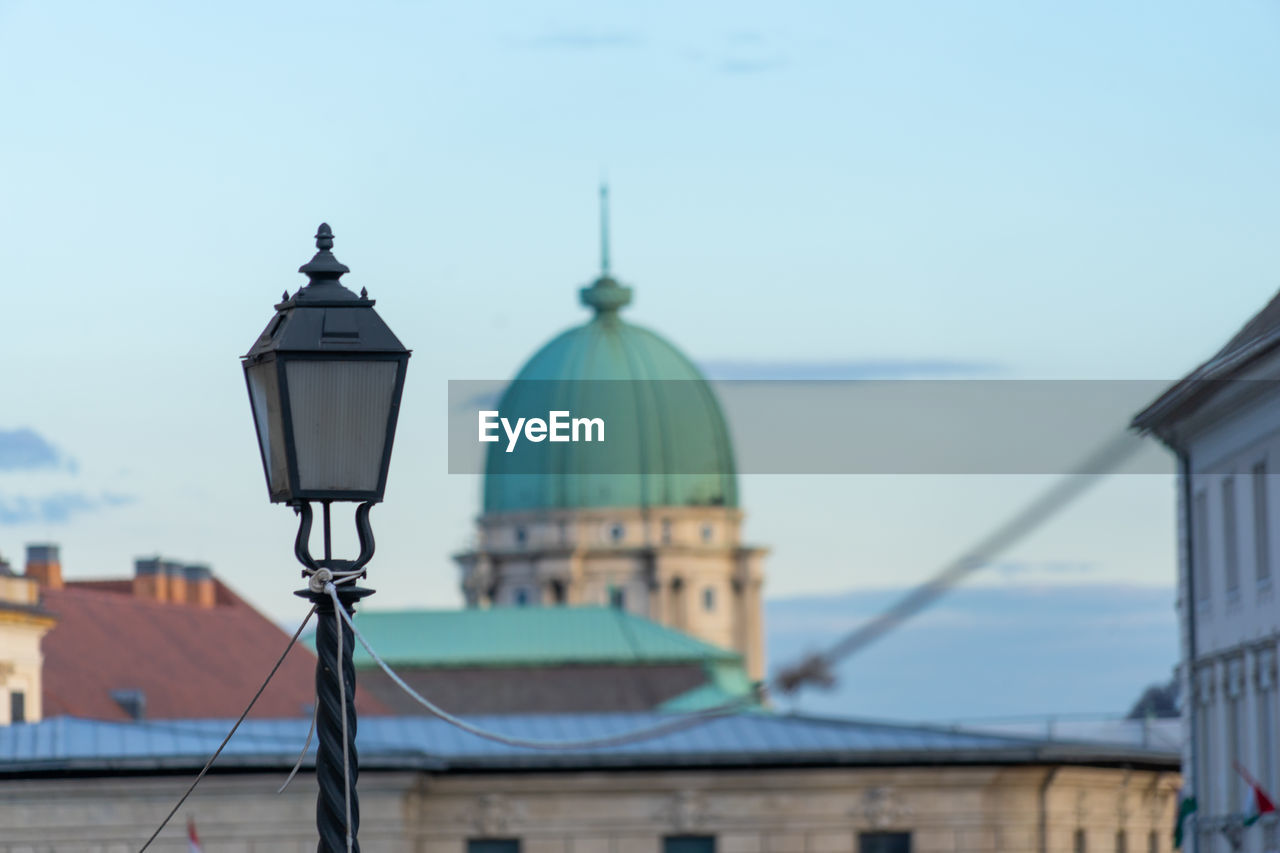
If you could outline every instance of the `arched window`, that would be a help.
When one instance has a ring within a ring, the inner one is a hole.
[[[703,607],[705,611],[710,612],[715,609],[715,591],[714,587],[709,586],[704,588],[702,599]]]

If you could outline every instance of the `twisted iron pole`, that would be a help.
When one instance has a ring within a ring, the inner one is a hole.
[[[320,838],[317,853],[348,853],[346,808],[349,796],[351,812],[351,852],[358,853],[359,804],[357,794],[358,758],[356,749],[355,672],[353,662],[354,637],[350,627],[343,621],[341,628],[341,655],[339,660],[339,631],[333,599],[326,592],[308,593],[316,606],[318,621],[316,636],[317,755],[316,774],[319,788],[316,812],[316,825]],[[338,588],[338,597],[347,613],[353,613],[355,603],[374,591],[348,586]],[[337,678],[340,670],[343,680],[342,688]],[[346,768],[344,773],[344,740],[346,751]],[[346,719],[344,738],[344,714]]]

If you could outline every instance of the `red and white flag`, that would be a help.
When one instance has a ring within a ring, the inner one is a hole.
[[[188,818],[188,831],[189,853],[203,853],[196,829],[193,819]]]
[[[1249,787],[1242,810],[1243,825],[1247,827],[1258,821],[1263,814],[1276,812],[1276,806],[1271,797],[1257,780],[1252,777],[1239,762],[1234,762],[1235,769],[1244,779]]]

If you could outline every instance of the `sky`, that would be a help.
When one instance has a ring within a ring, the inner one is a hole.
[[[60,543],[67,577],[125,576],[145,554],[203,563],[278,621],[301,618],[292,512],[268,503],[238,360],[269,320],[281,291],[299,287],[317,223],[330,222],[351,288],[367,287],[389,325],[413,351],[386,499],[372,514],[379,552],[369,570],[378,608],[458,604],[453,553],[465,547],[478,506],[479,479],[446,473],[447,380],[505,380],[550,336],[587,318],[575,295],[598,272],[597,185],[607,175],[613,197],[613,271],[636,291],[627,318],[660,331],[714,375],[866,375],[868,371],[1019,378],[1175,380],[1214,351],[1280,287],[1280,50],[1280,7],[1264,2],[687,3],[40,3],[0,1],[0,240],[7,317],[0,345],[7,366],[0,420],[0,552],[20,563],[25,542]],[[1047,484],[1032,476],[745,476],[741,479],[749,539],[770,546],[768,595],[777,598],[851,589],[898,588],[924,578]],[[1174,579],[1173,486],[1168,476],[1130,475],[1107,481],[1005,557],[1021,571],[979,573],[974,584],[1081,583],[1170,588]],[[337,547],[355,547],[340,523]]]

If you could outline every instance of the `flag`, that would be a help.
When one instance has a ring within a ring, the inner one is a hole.
[[[188,818],[188,833],[189,853],[203,853],[196,829],[193,819]]]
[[[1235,768],[1245,780],[1248,785],[1246,796],[1242,811],[1243,815],[1243,825],[1247,827],[1253,824],[1264,814],[1276,812],[1276,807],[1272,799],[1257,781],[1237,762]]]
[[[1197,802],[1195,797],[1184,792],[1181,798],[1175,824],[1173,846],[1175,850],[1181,848],[1184,840],[1188,820],[1197,808]]]

